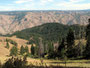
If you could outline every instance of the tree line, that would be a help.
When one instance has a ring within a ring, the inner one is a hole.
[[[89,59],[90,57],[90,19],[88,20],[89,24],[84,28],[81,28],[80,35],[79,33],[78,43],[76,46],[75,41],[76,40],[77,40],[74,30],[71,28],[69,30],[66,37],[64,37],[61,39],[60,40],[58,43],[59,43],[59,45],[56,51],[55,48],[55,47],[52,41],[46,42],[46,44],[44,43],[43,42],[40,38],[39,40],[40,40],[38,48],[37,46],[38,50],[38,51],[36,51],[37,52],[39,52],[37,54],[39,53],[40,58],[41,57],[45,57],[46,56],[48,58],[52,58],[56,59],[54,58],[63,59],[68,58],[72,59],[70,58],[79,59],[84,59],[82,58]],[[35,48],[35,46],[30,47],[33,48],[31,50],[31,54],[34,55],[35,55]],[[82,39],[86,40],[86,44],[84,44],[86,45],[82,44]]]
[[[26,44],[31,44],[30,52],[28,46],[25,47],[25,48],[22,46],[21,45],[20,52],[20,53],[18,54],[23,55],[26,53],[29,57],[30,56],[34,58],[41,57],[51,59],[51,58],[56,59],[60,59],[73,58],[78,59],[82,58],[86,58],[86,59],[90,58],[90,48],[89,50],[90,46],[90,20],[89,18],[89,23],[87,26],[81,27],[77,27],[81,30],[77,30],[76,26],[74,27],[73,25],[69,27],[67,34],[65,31],[66,35],[66,36],[61,37],[61,36],[59,37],[58,35],[58,45],[56,49],[54,43],[56,42],[52,40],[45,41],[47,40],[43,39],[45,38],[40,36],[33,38],[35,39],[31,41],[28,43]],[[14,55],[16,56],[18,53],[18,51],[17,46],[15,46],[11,49],[11,53],[9,54]],[[86,40],[86,45],[82,44],[82,39]],[[34,30],[29,30],[35,32],[36,30],[33,29],[39,29],[38,28],[39,27],[35,28],[32,29]],[[78,44],[77,45],[75,44],[75,40],[78,40]],[[7,49],[8,47],[8,42],[7,44]],[[35,41],[36,38],[37,41]],[[33,45],[34,43],[35,45],[35,46]],[[45,24],[44,26],[46,26]],[[14,53],[15,52],[17,53]]]

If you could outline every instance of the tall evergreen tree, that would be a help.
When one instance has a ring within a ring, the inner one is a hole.
[[[20,53],[22,56],[25,52],[25,48],[24,50],[23,44],[20,49]]]
[[[87,42],[85,50],[84,55],[86,58],[90,58],[90,19],[88,20],[89,22],[88,26],[87,24],[86,33],[86,38]]]
[[[5,46],[8,50],[9,48],[9,44],[10,43],[6,42],[6,46]]]
[[[48,54],[49,48],[48,43],[47,41],[44,45],[44,49],[45,55]]]
[[[74,56],[74,51],[75,53],[74,46],[74,39],[75,41],[74,33],[72,29],[69,29],[69,31],[67,35],[67,39],[66,37],[67,41],[67,56],[70,58]]]
[[[32,43],[31,50],[31,54],[34,55],[35,55],[35,48]]]
[[[49,42],[48,45],[48,53],[53,53],[54,51],[54,47],[52,42]]]
[[[54,46],[52,42],[49,42],[48,45],[48,58],[55,58],[57,55],[56,51],[54,50]]]
[[[42,38],[39,38],[40,42],[39,40],[39,53],[38,51],[39,57],[43,57],[44,53],[44,47]]]
[[[13,55],[16,56],[18,55],[18,48],[15,46],[14,45],[10,51],[10,55],[13,56]]]
[[[65,43],[65,39],[62,39],[62,41],[58,48],[58,57],[60,57],[60,58],[64,59],[66,54]]]
[[[34,53],[35,57],[38,57],[38,54],[39,46],[36,45],[34,48],[35,50],[35,55]]]
[[[29,51],[28,46],[25,46],[25,53],[29,53]]]
[[[67,45],[68,47],[72,47],[74,45],[74,41],[75,39],[73,30],[70,28],[68,33],[67,36]]]

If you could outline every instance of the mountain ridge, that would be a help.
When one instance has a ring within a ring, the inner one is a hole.
[[[66,25],[78,24],[82,25],[86,25],[88,24],[87,21],[88,23],[88,18],[90,18],[90,11],[13,11],[15,12],[9,11],[11,12],[0,12],[0,34],[6,35],[7,34],[11,34],[17,31],[20,31],[27,28],[31,28],[37,26],[47,23],[51,23],[50,22],[52,23],[55,22]]]

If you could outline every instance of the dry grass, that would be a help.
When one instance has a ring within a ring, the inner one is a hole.
[[[81,41],[83,45],[86,45],[86,40],[85,39],[81,39],[80,41]],[[78,41],[80,40],[75,40],[75,45],[76,45],[80,42]]]
[[[67,67],[85,67],[89,68],[90,66],[90,60],[68,60],[66,64]],[[65,61],[57,60],[49,60],[43,59],[43,65],[52,66],[50,65],[57,66],[65,66]],[[36,65],[36,66],[41,64],[41,60],[39,59],[27,58],[29,59],[27,59],[30,64],[32,63],[32,64]]]
[[[14,41],[18,44],[18,48],[19,50],[22,44],[24,47],[28,44],[25,44],[29,41],[21,39],[14,37],[0,37],[0,60],[3,64],[5,61],[5,60],[9,58],[10,50],[14,45],[13,45],[9,43],[10,48],[9,49],[5,48],[6,44],[6,40],[5,42],[6,39],[10,39]],[[28,45],[29,49],[30,49],[30,47],[32,46]]]
[[[46,59],[43,59],[41,60],[41,59],[27,58],[27,61],[28,61],[28,65],[35,65],[35,66],[40,66],[41,65],[42,66],[43,65],[43,66],[65,66],[65,61],[61,61],[61,60],[46,60]],[[87,67],[87,68],[90,68],[90,60],[68,60],[66,64],[67,67]],[[0,57],[0,60],[2,63],[5,63],[6,60],[8,60],[10,57]],[[42,64],[42,63],[44,63]],[[43,60],[43,61],[42,60]],[[42,61],[42,62],[41,62]]]
[[[8,39],[10,39],[14,41],[18,44],[18,48],[19,50],[22,45],[25,47],[27,45],[29,47],[29,51],[30,51],[31,45],[29,45],[25,44],[29,41],[21,39],[14,37],[0,37],[0,56],[5,56],[9,55],[10,51],[9,53],[10,49],[15,45],[13,45],[9,43],[10,48],[9,49],[5,48],[6,44],[5,40]]]
[[[0,60],[2,63],[6,63],[4,62],[11,57],[8,56],[10,52],[9,51],[12,47],[13,45],[9,43],[10,45],[10,49],[5,48],[6,44],[5,40],[7,39],[5,38],[10,39],[18,43],[18,46],[19,50],[22,44],[24,47],[28,44],[26,44],[27,42],[27,40],[20,39],[15,37],[0,37]],[[90,60],[68,60],[66,66],[73,67],[90,67],[90,62],[89,64]],[[56,65],[61,66],[65,66],[65,62],[60,60],[49,60],[43,59],[43,61],[42,61],[44,65],[50,66],[51,65],[58,66]],[[31,64],[31,63],[37,66],[40,65],[41,61],[40,59],[28,58],[27,59],[28,63]],[[83,39],[81,40],[83,44],[86,44],[86,40]],[[79,41],[77,40],[75,42],[77,45]],[[30,47],[32,46],[28,45],[29,49],[30,49]]]

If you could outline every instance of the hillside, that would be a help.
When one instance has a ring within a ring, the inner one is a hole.
[[[22,30],[28,28],[34,27],[45,23],[49,23],[52,22],[50,23],[56,22],[58,23],[71,25],[72,24],[81,24],[86,25],[87,23],[87,19],[90,18],[90,11],[86,10],[88,11],[18,11],[14,12],[16,11],[8,12],[0,12],[0,34],[4,34],[2,35],[9,34],[14,33],[14,32]]]
[[[48,24],[44,24],[36,27],[25,29],[21,31],[18,31],[10,35],[7,36],[16,36],[16,37],[28,40],[30,40],[31,44],[33,41],[34,43],[39,40],[37,39],[40,37],[42,37],[44,41],[53,41],[54,42],[58,41],[62,38],[66,37],[68,32],[68,29],[72,28],[75,32],[76,39],[77,38],[78,38],[80,31],[81,28],[83,28],[83,26],[77,25],[72,25],[70,26],[57,23],[46,23]],[[82,35],[84,34],[83,32]]]
[[[17,43],[18,46],[17,46],[19,50],[22,45],[25,47],[27,44],[25,44],[29,41],[22,39],[21,39],[14,37],[0,37],[0,58],[3,57],[8,57],[9,56],[10,50],[14,45],[9,42],[10,49],[9,47],[9,49],[5,48],[6,44],[6,39],[8,39]],[[28,45],[30,51],[30,47],[32,46]]]

